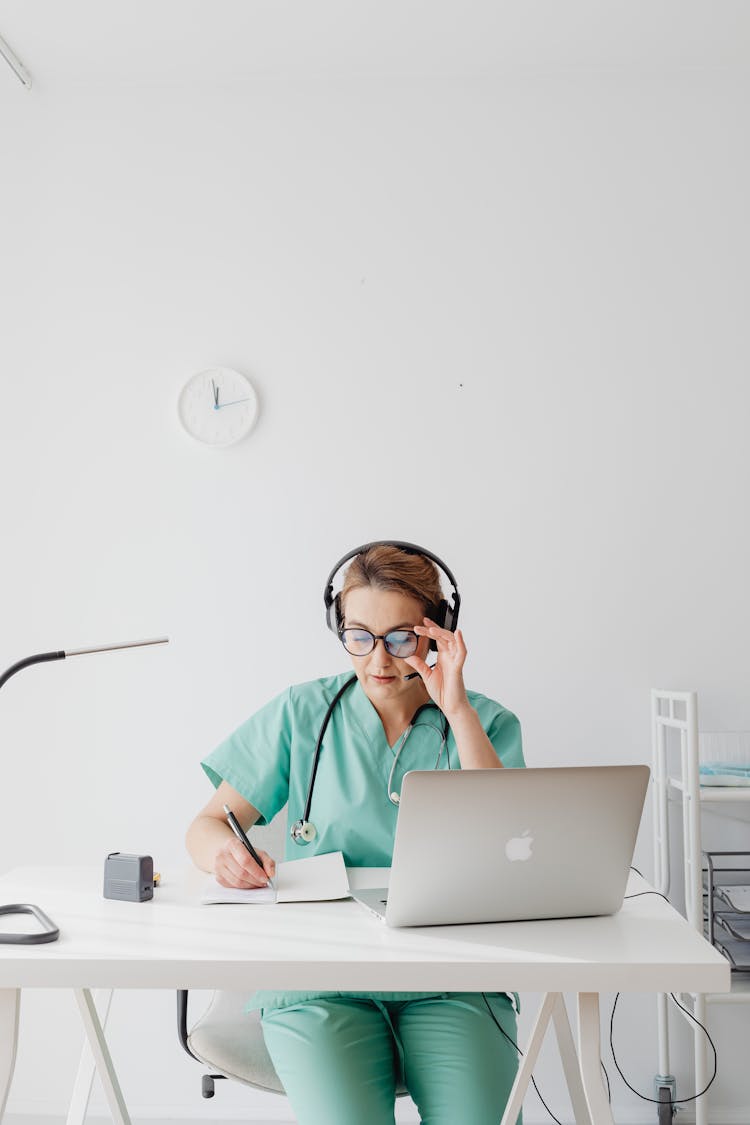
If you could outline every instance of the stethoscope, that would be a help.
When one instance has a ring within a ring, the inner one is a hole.
[[[317,837],[317,830],[309,819],[315,780],[324,736],[332,714],[342,696],[358,679],[354,674],[338,691],[330,704],[324,717],[316,743],[303,816],[293,824],[290,834],[295,843],[301,846],[307,845]],[[438,706],[431,701],[420,705],[402,736],[394,753],[394,759],[389,775],[387,786],[388,799],[394,806],[399,807],[400,795],[393,787],[393,780],[398,761],[420,714],[426,709]],[[434,768],[439,768],[444,748],[446,749],[448,768],[451,769],[450,753],[447,747],[447,740],[449,725],[447,718],[443,715],[442,729],[431,722],[423,722],[418,725],[432,727],[441,737],[440,746]]]

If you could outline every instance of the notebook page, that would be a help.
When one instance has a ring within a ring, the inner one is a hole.
[[[276,890],[270,887],[247,890],[223,887],[218,883],[213,875],[208,878],[200,900],[201,904],[235,903],[256,904],[303,901],[324,901],[348,897],[350,893],[347,875],[342,852],[331,853],[278,863],[275,878]]]
[[[314,901],[332,900],[348,897],[350,893],[347,875],[342,853],[340,851],[284,862],[278,865],[276,870],[277,902]]]

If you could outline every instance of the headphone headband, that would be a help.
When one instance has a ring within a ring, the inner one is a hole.
[[[335,564],[328,577],[324,590],[324,601],[328,628],[338,635],[340,627],[340,608],[339,595],[333,595],[333,581],[340,568],[354,557],[378,546],[391,546],[407,553],[423,556],[431,561],[440,568],[448,579],[453,589],[453,600],[450,604],[446,599],[442,599],[438,608],[438,624],[451,631],[456,630],[461,599],[454,576],[446,564],[434,553],[413,543],[395,540],[379,540],[366,543],[355,548],[347,553]]]

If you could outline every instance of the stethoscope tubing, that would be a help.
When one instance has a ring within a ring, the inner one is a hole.
[[[337,693],[328,708],[317,739],[308,787],[307,796],[302,821],[307,822],[309,818],[314,785],[321,752],[323,738],[333,712],[340,699],[345,693],[357,680],[356,674],[347,680]]]
[[[395,752],[387,784],[387,792],[390,803],[397,807],[400,803],[400,794],[392,789],[393,777],[401,754],[416,724],[417,718],[421,711],[430,706],[438,706],[434,704],[423,704],[415,714],[401,739],[400,743]],[[443,751],[446,747],[449,725],[447,719],[443,715],[443,725],[442,730],[433,723],[425,723],[419,725],[432,727],[438,733],[441,739],[440,746],[434,768],[437,769],[442,758]],[[448,750],[448,768],[450,769],[450,756]]]
[[[315,781],[321,753],[323,739],[334,710],[343,695],[357,680],[356,673],[346,681],[336,694],[327,709],[316,743],[303,815],[292,827],[291,832],[292,840],[301,845],[310,842],[316,833],[309,820]],[[398,806],[399,796],[394,800],[391,788],[394,772],[402,751],[422,711],[432,707],[439,709],[435,703],[431,701],[420,705],[403,735],[395,754],[388,781],[388,797],[393,805]],[[435,768],[438,768],[447,739],[449,727],[448,719],[443,714],[443,729],[435,728],[441,736],[441,742]],[[305,838],[306,830],[312,828],[312,834]]]

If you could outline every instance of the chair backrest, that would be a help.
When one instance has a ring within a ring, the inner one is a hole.
[[[248,993],[215,991],[207,1009],[188,1032],[187,1041],[190,1051],[200,1060],[227,1077],[261,1090],[283,1094],[283,1087],[276,1073],[265,1045],[259,1011],[246,1011]]]

